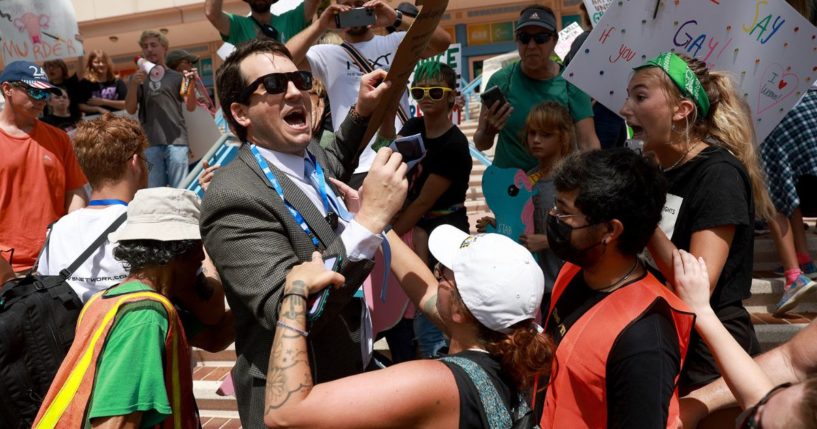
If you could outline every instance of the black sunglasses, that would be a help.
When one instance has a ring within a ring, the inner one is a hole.
[[[548,43],[555,34],[548,32],[543,32],[532,34],[524,32],[518,32],[517,35],[517,40],[523,44],[527,44],[533,39],[537,45]]]
[[[786,388],[790,387],[793,383],[784,383],[775,387],[771,390],[756,404],[748,408],[741,413],[736,420],[736,429],[762,429],[760,419],[758,413],[760,407],[768,402],[774,394]]]
[[[277,94],[286,92],[289,81],[294,83],[297,89],[304,91],[312,89],[313,83],[312,73],[305,71],[295,71],[297,72],[279,73],[273,73],[262,76],[258,78],[246,87],[242,92],[239,98],[239,102],[246,103],[249,98],[259,85],[263,84],[266,91],[270,94]]]

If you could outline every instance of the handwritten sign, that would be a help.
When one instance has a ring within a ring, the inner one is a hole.
[[[587,10],[588,15],[593,26],[595,26],[601,19],[608,7],[612,2],[612,0],[584,0],[584,3]]]
[[[408,80],[421,56],[425,50],[447,7],[448,0],[421,1],[417,0],[416,5],[422,7],[419,14],[412,24],[398,48],[385,81],[391,82],[391,86],[381,99],[377,108],[370,119],[368,128],[361,142],[369,142],[389,112],[394,112],[405,90]]]
[[[26,60],[40,62],[53,59],[83,56],[83,45],[75,38],[79,33],[72,0],[7,0],[0,3],[0,46],[5,64],[18,60]]]
[[[554,50],[554,52],[558,55],[560,59],[564,59],[569,52],[572,44],[575,39],[585,31],[578,23],[574,22],[562,29],[559,33],[559,38]]]
[[[565,78],[613,111],[619,111],[626,99],[626,87],[634,67],[664,51],[682,53],[705,62],[710,70],[729,71],[751,108],[758,141],[762,141],[775,127],[817,77],[817,29],[783,0],[685,0],[661,2],[654,20],[656,0],[617,0],[612,4],[564,73]]]

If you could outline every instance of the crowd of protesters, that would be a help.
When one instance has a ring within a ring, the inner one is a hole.
[[[488,81],[504,98],[482,105],[474,138],[475,149],[495,149],[494,165],[520,170],[534,188],[532,228],[517,240],[484,230],[497,221],[490,215],[470,225],[465,206],[472,165],[468,139],[450,119],[458,103],[458,77],[452,67],[433,60],[421,63],[399,99],[389,106],[387,73],[418,9],[409,3],[394,9],[382,0],[336,0],[319,12],[320,1],[308,0],[282,16],[270,13],[271,0],[248,0],[248,16],[225,13],[222,0],[205,0],[205,14],[224,40],[236,46],[216,73],[217,99],[229,130],[241,144],[235,159],[225,166],[205,166],[198,180],[205,197],[179,188],[189,170],[189,139],[183,112],[211,106],[197,88],[196,54],[171,48],[164,33],[148,29],[140,35],[141,59],[160,69],[141,66],[127,81],[117,78],[109,55],[92,50],[73,76],[63,60],[6,63],[0,82],[5,105],[0,113],[0,282],[11,286],[32,272],[45,277],[62,273],[99,235],[114,231],[65,281],[84,306],[72,345],[30,423],[37,428],[200,427],[193,389],[191,346],[214,352],[235,344],[236,362],[230,373],[242,427],[645,428],[706,427],[708,415],[732,406],[744,410],[731,425],[741,428],[817,428],[817,322],[812,322],[789,342],[763,354],[744,300],[751,296],[756,222],[768,223],[780,254],[785,286],[776,313],[790,311],[817,288],[817,273],[806,243],[797,181],[817,174],[817,87],[812,87],[765,142],[756,142],[750,111],[729,75],[691,57],[665,52],[636,66],[628,82],[609,83],[626,89],[629,97],[619,113],[642,146],[640,152],[623,147],[622,121],[561,76],[565,66],[552,57],[559,36],[554,11],[542,4],[523,7],[514,28],[520,60],[497,71]],[[372,331],[372,306],[359,291],[386,280],[372,274],[383,259],[403,298],[417,310],[411,319],[402,307],[391,329]],[[362,7],[374,16],[372,25],[338,28],[337,16]],[[442,53],[452,40],[439,26],[432,30],[423,58]],[[812,0],[789,1],[814,23],[817,9]],[[372,350],[379,335],[388,338],[392,362]],[[421,140],[424,157],[413,159],[400,146]],[[418,103],[420,117],[407,118],[409,96]],[[369,124],[377,109],[386,109],[382,123]]]

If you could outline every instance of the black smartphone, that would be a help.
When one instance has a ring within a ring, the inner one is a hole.
[[[419,159],[423,157],[424,153],[421,139],[419,139],[414,136],[409,136],[408,138],[402,137],[394,141],[394,144],[397,150],[402,156],[404,162],[408,163]]]
[[[364,27],[375,24],[376,20],[374,9],[363,7],[359,7],[335,14],[335,24],[339,28]]]
[[[507,101],[501,91],[497,86],[493,86],[480,95],[482,101],[486,108],[490,108],[495,102],[499,101],[498,107],[502,107]]]

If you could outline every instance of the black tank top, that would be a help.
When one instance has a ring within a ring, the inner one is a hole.
[[[479,396],[479,392],[473,381],[463,369],[456,364],[441,360],[452,372],[456,382],[460,399],[460,408],[459,429],[481,429],[490,427],[488,417]],[[510,398],[516,397],[511,386],[502,377],[500,363],[486,352],[471,350],[467,350],[451,356],[468,359],[480,366],[485,372],[499,395],[503,405],[506,409],[510,409]]]

